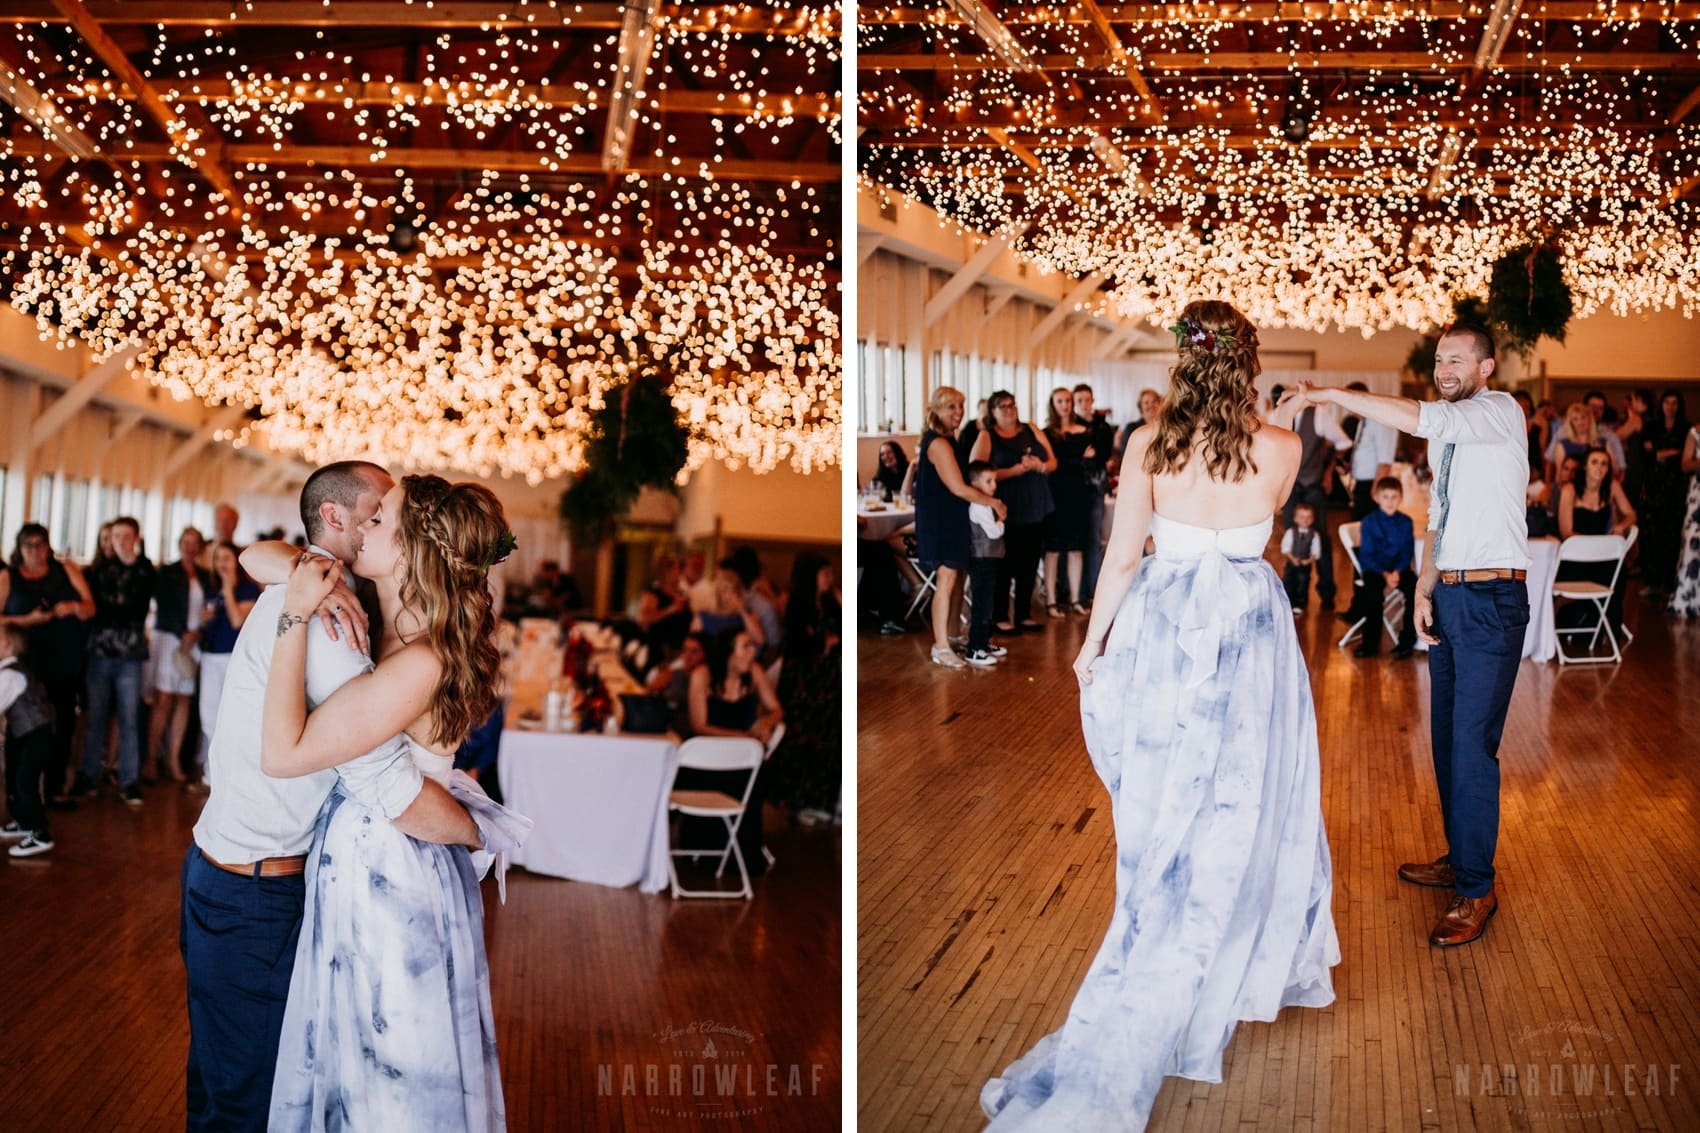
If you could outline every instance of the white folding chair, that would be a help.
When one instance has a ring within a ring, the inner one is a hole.
[[[1363,585],[1363,572],[1357,556],[1361,533],[1361,522],[1352,522],[1341,525],[1336,532],[1337,538],[1347,554],[1353,573],[1353,585],[1355,590]],[[1403,616],[1404,595],[1397,587],[1389,589],[1384,593],[1381,614],[1384,628],[1390,640],[1398,641],[1399,625],[1395,619]],[[1337,644],[1343,648],[1360,635],[1366,618],[1360,617],[1349,626]]]
[[[905,559],[920,581],[905,616],[905,620],[915,617],[918,611],[924,610],[936,594],[935,579],[936,571],[923,571],[918,556],[910,555]]]
[[[1589,664],[1618,663],[1623,658],[1616,634],[1609,623],[1607,610],[1623,568],[1623,563],[1638,534],[1638,527],[1631,527],[1626,536],[1606,535],[1576,535],[1564,540],[1559,547],[1558,562],[1561,569],[1565,562],[1614,564],[1610,584],[1576,580],[1554,581],[1553,592],[1555,621],[1560,602],[1584,602],[1592,604],[1598,613],[1593,627],[1556,628],[1559,664]],[[1566,636],[1588,636],[1587,655],[1566,654],[1563,643]],[[1592,655],[1602,632],[1611,647],[1610,655]],[[1624,627],[1625,645],[1634,639]]]
[[[741,797],[735,798],[723,791],[700,789],[672,789],[669,798],[669,811],[689,816],[719,818],[726,825],[727,845],[720,853],[719,877],[729,856],[736,861],[741,881],[741,890],[687,890],[680,885],[675,860],[680,857],[697,858],[714,851],[668,849],[672,897],[733,898],[751,898],[752,889],[737,837],[764,754],[762,743],[752,738],[705,736],[686,739],[679,748],[679,768],[726,772],[749,771]]]

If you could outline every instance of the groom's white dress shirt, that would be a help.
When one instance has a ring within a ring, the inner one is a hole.
[[[316,817],[340,775],[349,794],[390,820],[403,813],[418,795],[424,782],[405,736],[399,734],[370,752],[334,768],[295,778],[274,778],[261,771],[261,740],[265,688],[286,588],[275,584],[263,592],[243,625],[233,652],[208,753],[210,795],[194,830],[194,840],[206,855],[226,865],[248,865],[263,859],[306,853],[311,843]],[[350,680],[375,668],[367,654],[331,637],[317,615],[307,623],[306,700],[310,711]]]

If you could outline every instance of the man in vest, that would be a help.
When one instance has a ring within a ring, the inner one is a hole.
[[[1333,612],[1336,587],[1334,580],[1332,546],[1327,527],[1327,494],[1324,478],[1335,452],[1348,450],[1354,443],[1341,429],[1333,417],[1319,413],[1315,404],[1307,404],[1298,413],[1291,427],[1303,441],[1300,465],[1293,489],[1282,510],[1284,526],[1291,528],[1296,507],[1305,504],[1313,508],[1320,545],[1316,566],[1316,587],[1322,610]]]

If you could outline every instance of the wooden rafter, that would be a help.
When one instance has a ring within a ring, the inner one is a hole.
[[[600,161],[603,172],[616,173],[624,166],[629,155],[639,107],[643,101],[645,84],[654,54],[658,31],[660,0],[630,0],[626,5],[617,49],[618,54],[609,97],[609,111]]]
[[[90,49],[116,77],[131,88],[147,112],[171,139],[178,152],[175,156],[184,161],[216,189],[234,218],[240,220],[246,216],[246,206],[231,174],[208,150],[213,131],[205,122],[192,123],[169,106],[80,0],[53,0],[54,6],[74,28]]]
[[[1454,57],[1415,51],[1328,51],[1324,52],[1228,51],[1209,53],[1153,53],[1144,57],[1148,76],[1163,79],[1161,72],[1233,72],[1350,71],[1397,75],[1408,72],[1467,71],[1474,68],[1474,58]],[[1588,51],[1565,57],[1563,64],[1568,71],[1595,72],[1603,71],[1700,72],[1700,60],[1690,53],[1672,52]],[[1012,69],[995,56],[918,53],[860,53],[856,59],[859,72],[902,71],[999,71]],[[1036,55],[1034,63],[1047,72],[1115,69],[1115,59],[1108,54]],[[1499,60],[1498,69],[1509,73],[1538,72],[1553,68],[1552,61],[1518,56]]]
[[[227,79],[179,80],[164,92],[166,98],[185,103],[222,103],[260,98],[311,105],[436,106],[487,101],[483,89],[473,84],[446,85],[414,82],[314,81],[233,82]],[[778,92],[760,96],[748,92],[667,90],[649,92],[642,105],[661,113],[732,117],[822,116],[837,112],[840,97],[833,92],[798,93]],[[566,83],[528,89],[518,104],[525,107],[564,109],[598,105],[600,93],[581,89]],[[136,94],[122,85],[103,83],[63,83],[51,89],[56,96],[80,99],[133,100]]]
[[[306,145],[276,148],[268,144],[234,144],[209,146],[208,151],[235,166],[325,166],[356,169],[479,170],[589,176],[604,173],[598,154],[575,154],[563,157],[544,151],[502,152],[472,149],[396,149],[377,151],[365,146]],[[726,159],[681,155],[658,158],[648,155],[629,160],[617,173],[651,176],[710,177],[727,180],[823,182],[839,181],[841,166],[827,163]],[[180,159],[174,147],[158,143],[140,143],[99,153],[103,159],[114,162],[160,163]],[[0,156],[40,156],[50,147],[35,139],[0,139]]]
[[[1162,23],[1256,24],[1363,20],[1362,5],[1336,2],[1303,2],[1267,0],[1243,0],[1230,3],[1099,3],[1106,18],[1114,24],[1139,25]],[[1700,3],[1688,2],[1603,5],[1592,0],[1547,0],[1541,6],[1543,17],[1556,21],[1632,23],[1671,20],[1700,20]],[[1373,14],[1377,19],[1422,22],[1443,22],[1482,17],[1484,0],[1414,0],[1380,5]],[[861,5],[857,21],[864,26],[912,25],[959,26],[966,21],[933,7]],[[1070,10],[1067,5],[1048,4],[1007,8],[999,17],[1007,24],[1081,24],[1094,22],[1085,12]]]
[[[621,27],[623,4],[616,2],[519,5],[511,2],[415,2],[411,0],[337,0],[336,4],[285,0],[186,0],[86,0],[86,8],[101,24],[209,27],[383,27],[440,29],[609,29]],[[667,25],[679,30],[787,37],[808,33],[820,18],[818,10],[778,7],[736,11],[719,6],[685,2],[668,5],[664,15]],[[0,5],[0,23],[66,22],[54,0],[21,0]]]
[[[1097,0],[1077,0],[1081,9],[1088,15],[1108,49],[1116,70],[1124,76],[1141,98],[1146,114],[1160,123],[1165,121],[1165,114],[1133,57],[1122,44]]]

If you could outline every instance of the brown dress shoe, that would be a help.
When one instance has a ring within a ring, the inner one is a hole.
[[[1477,898],[1455,896],[1431,933],[1429,942],[1436,947],[1451,947],[1471,943],[1482,935],[1488,922],[1497,910],[1497,898],[1491,888],[1485,895]]]
[[[1455,886],[1454,872],[1446,854],[1432,862],[1426,863],[1407,863],[1399,866],[1397,872],[1401,879],[1420,886],[1451,889]]]

